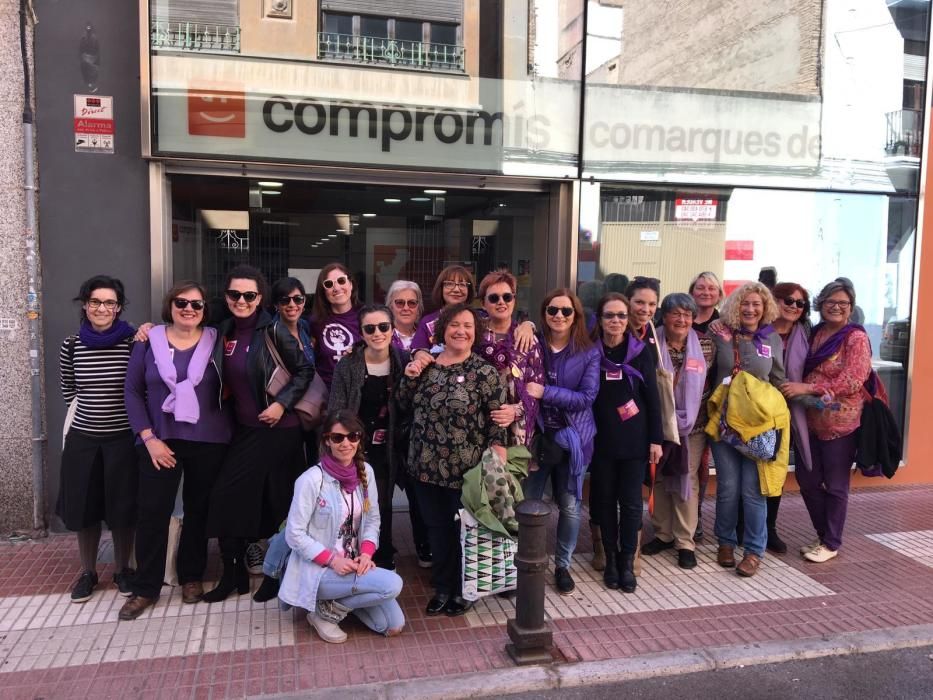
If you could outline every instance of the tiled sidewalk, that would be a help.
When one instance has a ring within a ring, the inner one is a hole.
[[[426,618],[422,611],[429,596],[428,572],[415,567],[407,531],[401,533],[400,573],[406,582],[401,601],[409,623],[404,635],[391,639],[377,637],[355,622],[343,624],[351,637],[345,645],[328,645],[313,636],[300,612],[281,612],[275,604],[256,605],[246,596],[229,598],[224,604],[182,606],[179,591],[166,587],[158,605],[134,622],[117,622],[116,613],[123,601],[111,583],[111,567],[103,568],[99,590],[86,605],[71,604],[67,592],[78,571],[74,538],[57,535],[41,542],[0,545],[0,698],[221,698],[292,692],[345,684],[416,678],[512,667],[503,647],[507,640],[504,623],[514,610],[508,598],[485,599],[463,618]],[[767,556],[757,577],[744,580],[714,564],[715,548],[709,541],[698,549],[699,566],[689,573],[678,569],[671,551],[646,559],[636,595],[605,590],[585,554],[577,553],[574,570],[578,586],[573,596],[562,597],[549,587],[545,606],[554,632],[556,662],[620,658],[651,652],[710,647],[753,642],[829,637],[837,634],[933,622],[933,487],[889,487],[857,491],[852,495],[845,547],[837,559],[818,565],[802,561],[795,550],[813,538],[800,497],[788,494],[782,504],[779,526],[791,549],[785,556]],[[590,545],[581,534],[580,552]],[[713,530],[708,508],[706,529]]]

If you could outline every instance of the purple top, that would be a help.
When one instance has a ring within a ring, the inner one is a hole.
[[[175,421],[174,415],[162,411],[161,407],[170,391],[163,381],[154,362],[152,350],[148,343],[135,343],[127,368],[125,390],[125,404],[131,427],[136,434],[149,427],[160,440],[176,439],[212,443],[228,443],[232,436],[232,417],[229,410],[221,405],[221,391],[220,378],[215,368],[209,365],[195,391],[201,416],[196,424]],[[172,358],[179,382],[186,380],[188,367],[196,346],[184,350],[172,349]]]
[[[433,339],[434,330],[441,311],[437,310],[422,317],[418,325],[411,344],[411,352],[421,349],[429,350],[437,343]]]
[[[358,308],[353,308],[346,312],[338,314],[331,314],[321,321],[312,317],[310,321],[311,335],[315,343],[315,351],[316,371],[328,388],[331,384],[334,370],[338,361],[349,352],[354,344],[363,339],[358,318]]]

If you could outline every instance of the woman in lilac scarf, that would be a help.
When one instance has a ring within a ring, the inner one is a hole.
[[[221,374],[211,357],[218,331],[203,325],[208,321],[205,290],[198,282],[178,282],[164,297],[162,308],[163,325],[151,327],[147,342],[135,345],[127,373],[125,399],[131,427],[138,437],[139,515],[136,536],[137,571],[131,587],[133,594],[118,614],[121,620],[134,619],[158,600],[165,572],[168,529],[180,480],[184,474],[184,522],[178,549],[177,568],[184,603],[197,603],[203,593],[202,579],[207,557],[206,520],[210,493],[232,435],[232,415],[221,404]]]
[[[692,327],[697,313],[697,306],[691,294],[676,293],[665,296],[660,307],[663,326],[657,330],[661,364],[674,378],[674,401],[680,444],[664,443],[664,453],[659,468],[659,483],[655,491],[653,523],[656,538],[642,547],[642,554],[651,555],[676,547],[679,567],[686,569],[696,568],[694,535],[698,520],[699,466],[705,448],[706,402],[711,391],[707,377],[713,363],[714,350],[712,341],[705,336],[701,337]]]

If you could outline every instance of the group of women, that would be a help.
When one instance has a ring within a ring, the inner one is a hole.
[[[534,454],[524,496],[541,499],[548,485],[558,510],[555,586],[564,595],[576,588],[570,569],[579,531],[585,474],[591,472],[589,511],[597,566],[608,588],[636,591],[639,556],[675,549],[679,566],[693,569],[710,446],[717,476],[715,531],[720,565],[754,576],[765,549],[786,550],[775,530],[780,491],[753,460],[717,430],[719,388],[744,372],[776,388],[787,405],[800,487],[818,538],[800,552],[816,563],[835,557],[841,545],[852,459],[871,353],[865,330],[848,321],[856,299],[851,283],[841,278],[827,285],[814,302],[822,321],[809,328],[809,296],[801,285],[745,283],[724,300],[716,275],[702,272],[687,291],[660,298],[659,280],[636,276],[623,292],[606,292],[589,318],[576,294],[567,288],[550,291],[541,305],[540,325],[515,323],[516,279],[508,272],[492,272],[477,287],[468,268],[445,267],[431,290],[435,311],[426,315],[419,285],[399,279],[390,287],[385,305],[360,305],[350,270],[335,262],[321,270],[309,319],[303,283],[288,277],[269,288],[260,271],[244,265],[229,272],[224,289],[228,317],[211,326],[205,289],[196,282],[179,282],[164,297],[161,324],[133,328],[119,318],[126,304],[123,285],[112,277],[96,276],[80,287],[81,327],[61,345],[61,388],[69,405],[58,510],[67,528],[77,531],[82,570],[71,599],[82,603],[94,594],[102,520],[113,532],[116,586],[127,599],[119,619],[132,620],[158,601],[165,570],[169,522],[181,482],[184,513],[176,566],[184,603],[213,602],[250,591],[246,554],[249,544],[269,538],[262,583],[254,597],[306,608],[311,626],[328,643],[347,639],[339,624],[350,613],[379,634],[397,635],[404,626],[392,538],[392,495],[396,484],[407,490],[418,564],[432,569],[427,615],[461,615],[471,606],[462,596],[458,513],[464,473],[478,464],[488,449],[504,462],[507,448],[523,444]],[[311,430],[296,408],[308,395],[315,372],[326,388],[327,416]],[[208,539],[217,537],[224,570],[213,590],[203,589]],[[653,539],[640,546],[645,483],[651,489]],[[742,542],[745,556],[736,564],[734,549]],[[129,568],[135,541],[137,569]]]

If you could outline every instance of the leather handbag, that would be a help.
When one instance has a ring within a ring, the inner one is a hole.
[[[649,328],[652,336],[657,357],[656,376],[660,402],[660,409],[663,437],[665,441],[679,445],[680,441],[677,420],[674,396],[675,375],[664,368],[661,358],[661,352],[653,324],[649,322]]]
[[[303,430],[313,430],[322,423],[328,398],[328,390],[319,374],[315,373],[305,392],[292,409],[297,414]],[[276,367],[269,379],[266,386],[266,393],[274,398],[287,384],[291,382],[292,376],[286,367],[271,336],[268,332],[265,336],[266,345]]]

